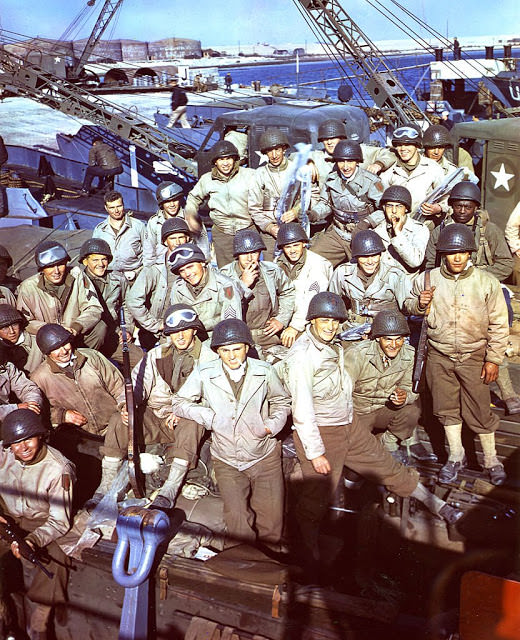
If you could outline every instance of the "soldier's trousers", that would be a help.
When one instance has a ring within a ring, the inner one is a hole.
[[[284,484],[281,455],[281,445],[278,441],[274,450],[267,456],[246,469],[241,471],[213,457],[213,465],[220,493],[224,503],[224,517],[231,546],[245,542],[255,544],[257,537],[260,542],[278,545],[281,538],[283,522]]]
[[[331,471],[326,476],[315,471],[310,460],[306,458],[304,448],[298,433],[294,431],[294,442],[303,473],[303,485],[299,493],[296,516],[308,546],[315,544],[320,523],[324,517],[333,498],[344,466],[348,467],[373,482],[384,485],[391,491],[400,496],[407,497],[413,492],[419,481],[419,474],[415,469],[399,464],[384,447],[378,439],[357,420],[350,425],[332,426],[320,426],[319,430],[325,449],[325,456],[331,465]]]
[[[459,424],[464,421],[471,430],[478,434],[494,433],[499,425],[499,418],[490,410],[490,388],[480,378],[483,365],[483,356],[476,355],[462,362],[454,361],[434,349],[429,348],[426,366],[426,379],[431,392],[433,405],[433,412],[443,426]]]
[[[170,462],[176,457],[187,461],[192,468],[196,462],[199,444],[204,434],[204,427],[191,420],[180,418],[178,424],[173,430],[167,427],[164,420],[157,417],[150,408],[146,408],[143,415],[142,437],[136,439],[143,441],[145,445],[156,444],[165,444],[165,461]],[[104,456],[122,458],[126,457],[128,446],[128,428],[123,424],[119,414],[114,414],[106,433],[104,445],[99,449]]]
[[[313,252],[329,260],[335,267],[342,263],[350,261],[351,257],[351,251],[350,242],[341,237],[331,224],[328,228],[314,236],[311,243],[310,248]]]
[[[368,414],[360,414],[354,413],[354,422],[359,422],[359,424],[370,431],[379,430],[389,430],[399,440],[405,440],[411,436],[420,416],[420,407],[417,401],[414,403],[397,408],[388,407],[384,406]]]
[[[66,591],[67,587],[69,559],[55,542],[52,542],[44,548],[50,562],[44,565],[54,576],[51,580],[41,570],[24,560],[23,563],[30,574],[28,587],[25,593],[31,602],[52,606],[67,601]],[[10,545],[0,538],[0,598],[10,590],[10,572],[4,569],[10,550]],[[25,532],[30,533],[43,524],[43,520],[30,520],[23,518],[13,518],[18,526]]]

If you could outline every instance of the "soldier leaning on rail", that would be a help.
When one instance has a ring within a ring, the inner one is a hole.
[[[150,266],[156,263],[162,264],[166,252],[166,248],[162,239],[162,227],[165,221],[174,218],[185,219],[185,213],[182,206],[184,195],[182,187],[174,182],[162,182],[157,186],[156,193],[156,197],[159,207],[156,213],[150,217],[147,223],[147,232],[144,245],[143,254],[143,263],[144,267]],[[204,240],[206,247],[201,245],[202,251],[208,250],[208,245],[207,233],[203,226],[200,240]],[[193,225],[193,232],[197,230]]]
[[[18,288],[17,307],[27,319],[27,331],[35,336],[40,327],[48,323],[56,323],[62,325],[76,337],[78,342],[94,349],[98,349],[104,341],[106,326],[100,322],[103,310],[92,284],[79,267],[68,268],[70,257],[64,247],[56,241],[48,240],[39,244],[35,250],[35,261],[38,268],[38,273],[24,280]]]
[[[430,510],[451,522],[455,522],[463,515],[428,491],[419,481],[418,471],[397,462],[372,433],[357,422],[353,423],[352,382],[345,368],[343,346],[335,339],[340,323],[346,319],[346,308],[340,297],[332,292],[321,292],[310,301],[307,317],[310,323],[305,332],[295,343],[284,360],[275,366],[291,395],[295,445],[303,474],[303,482],[299,492],[295,515],[302,537],[304,559],[317,571],[319,566],[312,563],[320,560],[319,539],[320,526],[335,493],[344,465],[380,484],[384,484],[392,491],[401,496],[412,496],[425,503]]]
[[[414,274],[418,272],[423,263],[430,233],[428,227],[423,223],[414,219],[409,215],[412,207],[411,194],[406,187],[397,185],[386,188],[381,199],[381,205],[386,218],[373,229],[381,238],[387,250],[383,257],[383,261],[398,268],[408,274]]]
[[[220,140],[211,149],[212,170],[201,177],[188,195],[185,210],[187,219],[190,225],[198,230],[202,228],[198,212],[203,203],[207,202],[209,209],[209,215],[213,223],[212,230],[212,238],[218,267],[221,268],[232,260],[232,249],[233,237],[237,231],[247,228],[253,228],[253,222],[249,211],[248,196],[254,177],[254,170],[240,166],[239,154],[237,149],[230,141]]]
[[[426,289],[424,273],[415,280],[411,296],[404,304],[409,313],[427,315],[428,331],[428,357],[426,367],[426,379],[431,391],[434,414],[444,427],[449,447],[449,456],[439,475],[440,482],[452,482],[467,464],[461,436],[463,420],[473,432],[478,434],[484,454],[484,467],[491,482],[497,485],[503,484],[506,479],[504,468],[497,458],[495,446],[495,434],[500,419],[491,411],[489,384],[497,379],[499,367],[504,358],[509,332],[506,303],[498,280],[483,270],[473,266],[470,259],[476,249],[473,231],[465,224],[454,223],[442,228],[437,243],[437,250],[442,256],[441,266],[430,271],[430,288]]]
[[[104,197],[105,210],[108,214],[107,218],[93,229],[92,237],[104,239],[109,245],[113,256],[112,271],[123,276],[125,285],[123,292],[123,297],[134,282],[143,265],[144,251],[146,240],[146,225],[132,216],[132,211],[125,212],[123,197],[118,191],[110,191]]]
[[[223,321],[216,326],[211,339],[211,347],[219,354],[219,360],[198,364],[173,399],[173,410],[176,415],[193,420],[212,431],[211,451],[215,475],[224,504],[224,517],[231,547],[240,542],[271,544],[276,548],[280,543],[283,521],[284,484],[281,461],[281,445],[275,436],[284,428],[290,409],[290,400],[274,368],[267,363],[247,357],[253,342],[251,334],[245,322],[233,319]]]
[[[382,431],[381,442],[399,462],[408,463],[408,451],[415,459],[436,461],[436,456],[427,450],[419,440],[409,440],[417,426],[421,410],[419,396],[412,391],[412,377],[416,350],[404,341],[410,332],[405,316],[396,310],[384,310],[375,315],[370,333],[370,339],[361,341],[348,348],[345,353],[345,366],[353,384],[354,420],[371,431],[375,429]]]
[[[408,189],[412,197],[411,213],[415,214],[421,204],[434,189],[441,185],[444,179],[444,172],[437,162],[421,155],[419,151],[422,146],[422,134],[420,128],[414,124],[409,124],[393,130],[392,145],[397,156],[397,162],[384,172],[380,176],[385,188],[396,185],[403,186]],[[423,204],[421,208],[423,215],[429,218],[432,225],[439,223],[443,213],[447,213],[447,204],[443,201],[439,203]]]
[[[169,257],[175,248],[185,245],[191,241],[191,233],[186,221],[182,218],[175,217],[166,219],[161,228],[161,241],[165,248],[162,261],[144,267],[138,276],[135,283],[128,293],[126,299],[126,305],[134,319],[139,326],[139,342],[145,348],[152,348],[160,338],[163,327],[163,319],[164,311],[170,303],[170,295],[173,284],[176,279],[170,268]]]
[[[20,370],[29,374],[43,361],[44,357],[37,346],[35,336],[26,331],[27,321],[20,311],[11,305],[5,304],[0,304],[0,349],[4,350],[6,360],[13,363]]]
[[[27,409],[14,410],[3,422],[1,430],[2,440],[0,451],[0,522],[5,523],[8,516],[19,526],[25,542],[34,549],[43,549],[50,561],[45,567],[55,575],[50,579],[33,565],[26,595],[32,604],[28,629],[29,637],[34,640],[45,640],[52,607],[67,602],[66,590],[68,575],[68,560],[56,543],[72,526],[72,492],[75,475],[74,465],[58,451],[46,444],[47,430],[36,413]],[[18,575],[8,564],[8,551],[20,560],[19,544],[15,541],[10,545],[0,538],[0,637],[8,637],[13,621],[7,599],[12,577]]]
[[[328,228],[314,237],[311,246],[313,251],[327,259],[335,266],[351,258],[350,242],[359,223],[374,225],[382,218],[380,213],[373,215],[378,206],[384,189],[380,179],[372,173],[359,167],[363,159],[361,148],[358,142],[342,140],[336,146],[331,157],[335,170],[330,173],[323,187],[318,201],[309,213],[309,217],[312,222],[317,222],[331,217],[331,222]]]
[[[254,343],[262,349],[266,349],[271,346],[280,344],[280,334],[288,324],[294,310],[295,300],[294,286],[281,269],[274,263],[261,260],[261,255],[266,247],[258,231],[245,229],[236,234],[233,243],[233,252],[235,260],[222,269],[222,273],[232,279],[243,294],[243,318],[251,331]]]
[[[278,129],[270,127],[263,132],[259,140],[260,151],[267,156],[268,162],[256,168],[252,185],[249,194],[249,209],[252,219],[260,231],[266,247],[265,257],[271,261],[274,256],[275,240],[280,226],[276,216],[276,208],[285,186],[290,179],[293,162],[286,157],[286,152],[289,148],[289,142],[285,133]],[[298,219],[300,208],[299,204],[293,204],[292,208],[282,213],[281,222],[285,223],[294,221]]]
[[[436,248],[440,232],[443,227],[454,222],[467,225],[474,235],[477,250],[471,255],[471,261],[474,266],[484,270],[502,282],[511,274],[513,267],[513,259],[503,233],[497,225],[489,221],[489,213],[485,210],[479,209],[481,197],[480,190],[476,185],[465,180],[455,185],[450,194],[448,202],[451,208],[451,214],[445,218],[441,225],[433,230],[426,251],[426,268],[434,268],[436,258]],[[508,370],[507,360],[500,367],[497,383],[508,414],[515,414],[520,413],[520,397],[514,389]],[[502,287],[506,300],[511,325],[513,314],[507,289]]]
[[[202,251],[193,244],[189,243],[174,249],[169,258],[170,268],[177,277],[173,283],[170,295],[171,304],[182,303],[193,307],[209,335],[220,320],[232,318],[242,319],[242,305],[241,294],[233,281],[216,269],[206,263],[206,259]]]
[[[299,223],[292,222],[280,225],[277,237],[277,244],[283,252],[276,258],[275,262],[292,282],[295,289],[295,296],[294,311],[288,325],[281,334],[281,342],[286,347],[290,347],[305,328],[307,311],[310,300],[318,293],[327,289],[333,271],[332,264],[328,260],[306,248],[309,238]]]
[[[346,125],[340,120],[334,119],[330,119],[321,123],[318,128],[317,138],[323,145],[323,150],[315,150],[311,152],[311,161],[315,164],[319,179],[320,188],[322,188],[328,176],[334,167],[331,161],[334,150],[336,146],[340,141],[349,139],[358,143],[360,136],[356,133],[347,134]],[[396,156],[388,149],[371,145],[360,143],[363,158],[360,167],[372,173],[377,174],[386,169],[396,162]]]
[[[204,427],[191,420],[178,417],[172,413],[172,399],[175,392],[179,390],[197,363],[202,363],[217,359],[217,355],[209,346],[208,341],[201,342],[205,336],[205,330],[196,313],[189,305],[177,304],[168,307],[165,312],[162,331],[167,341],[147,352],[141,363],[133,369],[132,374],[136,404],[143,408],[143,425],[146,445],[157,443],[163,444],[165,461],[169,469],[169,475],[151,506],[165,510],[173,508],[177,494],[189,468],[195,466],[200,442],[204,432]],[[121,463],[126,454],[127,446],[124,442],[118,457]],[[111,478],[105,477],[105,485],[109,486],[118,469],[115,464]],[[124,403],[124,398],[120,397],[120,405]]]
[[[125,285],[122,275],[109,271],[109,266],[113,258],[110,247],[107,242],[99,238],[91,238],[83,243],[80,249],[78,261],[84,265],[83,273],[90,281],[96,293],[97,298],[103,310],[100,322],[104,324],[106,328],[104,342],[97,348],[104,356],[122,364],[122,349],[120,333],[118,312],[123,303],[123,292]],[[129,317],[129,353],[132,366],[136,364],[142,357],[142,350],[132,342],[132,330]]]

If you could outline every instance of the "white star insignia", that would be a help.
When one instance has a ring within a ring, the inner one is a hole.
[[[496,181],[493,189],[498,189],[500,186],[504,187],[506,191],[510,191],[509,185],[509,181],[514,177],[514,174],[511,174],[506,171],[504,163],[502,163],[500,167],[499,171],[492,171],[490,172],[494,177]]]
[[[56,62],[54,63],[58,63],[62,60],[61,59],[60,57],[55,57],[54,61]]]

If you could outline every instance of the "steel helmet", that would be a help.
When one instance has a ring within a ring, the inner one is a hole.
[[[289,223],[282,223],[279,227],[277,235],[277,245],[281,247],[294,242],[302,242],[306,243],[310,241],[306,233],[300,224],[295,222],[291,222]]]
[[[320,142],[326,139],[330,139],[334,138],[345,139],[347,138],[347,134],[345,124],[341,120],[335,119],[330,119],[323,122],[319,125],[317,136],[318,141]]]
[[[159,184],[156,189],[156,198],[159,206],[166,202],[171,200],[175,200],[179,199],[183,197],[183,188],[175,182],[170,182],[166,181]]]
[[[306,318],[309,321],[316,318],[332,318],[342,321],[346,319],[347,315],[345,304],[340,296],[331,292],[319,292],[310,300]]]
[[[454,223],[445,226],[439,233],[436,249],[438,253],[454,253],[467,251],[472,252],[476,250],[474,234],[471,228],[464,224]]]
[[[386,250],[381,238],[374,230],[361,230],[353,236],[351,243],[352,258],[356,258],[362,256],[371,256],[380,254]]]
[[[448,200],[448,204],[451,204],[453,200],[472,200],[480,206],[481,202],[481,191],[477,185],[468,181],[461,181],[454,186],[450,193]]]
[[[163,334],[168,335],[181,331],[185,329],[192,328],[199,330],[204,331],[204,327],[196,312],[191,306],[184,304],[175,304],[168,307],[164,313],[163,319],[164,323]]]
[[[166,219],[161,228],[161,241],[163,244],[168,236],[172,234],[179,233],[183,233],[190,237],[191,237],[191,232],[188,225],[184,219],[180,217],[174,217]]]
[[[233,254],[235,257],[241,254],[265,250],[266,247],[258,231],[254,229],[242,229],[237,231],[233,239]]]
[[[1,432],[4,449],[13,444],[20,442],[39,435],[44,436],[49,432],[42,423],[41,417],[33,411],[29,409],[16,409],[7,415],[2,421]]]
[[[49,355],[51,352],[72,341],[74,337],[73,334],[59,324],[50,323],[43,326],[37,331],[36,338],[37,346],[44,355]]]
[[[36,264],[39,270],[44,268],[53,266],[60,263],[68,262],[70,261],[70,257],[63,245],[55,241],[48,240],[42,242],[36,247],[34,256]]]
[[[401,144],[411,144],[420,148],[422,145],[422,133],[420,127],[417,125],[411,123],[395,129],[392,135],[392,145],[395,147]]]
[[[401,336],[410,335],[410,330],[405,316],[397,310],[384,310],[377,313],[374,317],[370,334],[372,338],[375,338],[385,336]]]
[[[251,332],[246,323],[238,319],[231,318],[219,322],[214,328],[211,340],[211,347],[214,351],[219,347],[232,344],[241,343],[253,345],[253,340]]]
[[[423,135],[423,148],[442,147],[448,147],[453,145],[450,132],[444,125],[436,124],[428,127]]]
[[[349,160],[360,162],[364,161],[360,143],[353,140],[341,140],[336,146],[331,157],[333,161]]]
[[[212,164],[219,158],[232,157],[239,158],[239,154],[238,150],[235,145],[231,142],[227,140],[221,140],[216,142],[214,146],[210,149]]]
[[[412,205],[412,199],[410,191],[406,187],[399,185],[392,185],[385,190],[381,198],[380,202],[381,206],[388,202],[396,202],[405,205],[407,212],[411,211]]]
[[[26,324],[26,320],[22,313],[10,304],[0,304],[0,329],[7,327],[13,324],[18,323],[25,325]]]
[[[259,141],[260,152],[264,153],[278,146],[283,146],[287,148],[290,146],[287,137],[285,133],[279,129],[270,127],[265,130],[261,135]]]
[[[4,245],[0,245],[0,259],[4,259],[7,263],[7,267],[9,268],[12,266],[13,262],[12,258],[9,252]]]
[[[83,261],[88,255],[95,254],[103,255],[109,258],[109,261],[112,261],[113,255],[109,244],[104,240],[100,238],[91,238],[83,243],[80,249],[79,258],[79,262]]]
[[[168,259],[171,271],[175,274],[177,274],[180,268],[189,264],[198,262],[206,264],[206,257],[199,247],[192,243],[187,243],[175,248],[170,255]]]

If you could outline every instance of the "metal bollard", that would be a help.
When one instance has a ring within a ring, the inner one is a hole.
[[[118,640],[148,640],[148,621],[149,579],[158,546],[166,540],[170,532],[170,522],[168,518],[163,512],[134,506],[126,509],[119,515],[116,525],[118,540],[112,563],[112,570],[113,576],[117,583],[125,588],[125,593]]]

